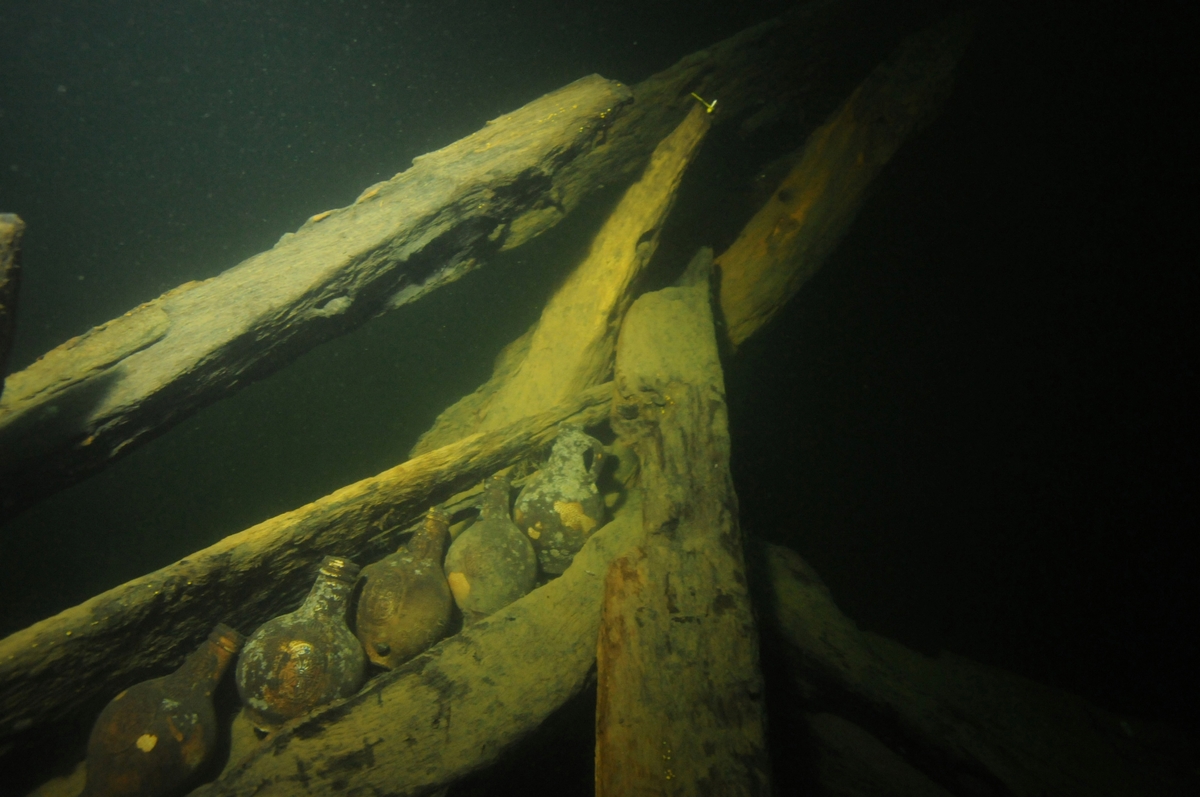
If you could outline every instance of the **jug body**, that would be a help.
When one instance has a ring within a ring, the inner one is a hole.
[[[203,645],[195,651],[175,673],[136,684],[118,695],[102,710],[90,733],[87,750],[87,777],[83,797],[153,797],[176,793],[209,759],[217,740],[217,721],[212,700],[213,692],[244,640],[241,634],[225,625],[217,625]]]
[[[391,669],[417,655],[444,637],[450,628],[453,600],[443,569],[443,558],[449,538],[449,517],[435,507],[427,513],[424,524],[407,544],[391,555],[364,568],[360,577],[364,584],[358,599],[355,629],[369,659],[375,664]]]
[[[451,545],[446,557],[445,570],[450,589],[467,622],[477,621],[516,600],[532,590],[537,578],[537,556],[530,541],[512,522],[509,512],[509,481],[506,475],[497,474],[486,482],[480,520],[461,534]]]
[[[536,472],[518,495],[512,518],[530,539],[536,551],[542,572],[561,575],[597,528],[605,522],[605,504],[595,483],[605,455],[601,443],[587,434],[579,426],[564,426],[555,440],[550,457],[542,469]]]
[[[249,638],[239,658],[236,673],[237,687],[248,716],[259,730],[270,730],[323,704],[355,693],[365,680],[366,658],[362,647],[345,622],[349,599],[359,568],[349,559],[326,556],[318,576],[304,604],[294,612],[276,617],[260,626]]]

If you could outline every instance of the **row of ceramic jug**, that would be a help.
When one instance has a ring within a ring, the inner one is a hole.
[[[505,474],[495,474],[485,483],[479,521],[459,535],[441,558],[448,538],[448,519],[436,509],[431,510],[423,527],[404,548],[363,570],[364,586],[358,602],[356,629],[371,661],[390,669],[423,651],[445,634],[450,622],[451,595],[468,624],[488,616],[529,592],[535,585],[539,569],[549,575],[562,574],[590,536],[603,523],[605,506],[596,484],[604,456],[602,444],[571,424],[560,430],[547,463],[531,477],[519,493],[510,518],[510,482]]]
[[[604,504],[594,483],[603,454],[599,443],[576,427],[565,427],[557,438],[549,462],[530,479],[518,498],[513,516],[526,528],[523,533],[509,516],[509,479],[500,473],[486,481],[480,519],[449,546],[449,518],[440,509],[430,509],[420,530],[395,553],[361,570],[363,585],[356,612],[356,635],[345,622],[359,567],[346,558],[326,557],[309,595],[298,610],[263,623],[249,639],[221,624],[175,674],[137,684],[114,698],[101,713],[88,740],[86,797],[168,794],[180,787],[205,763],[216,742],[216,724],[211,694],[237,653],[236,684],[248,717],[256,727],[267,731],[331,701],[355,694],[366,678],[366,659],[391,669],[440,641],[450,628],[453,598],[468,623],[489,615],[529,592],[535,585],[539,563],[548,574],[560,574],[603,520]]]

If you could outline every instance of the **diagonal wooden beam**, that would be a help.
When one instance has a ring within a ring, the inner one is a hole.
[[[352,206],[315,215],[295,233],[285,234],[274,247],[205,282],[187,283],[53,350],[28,368],[9,377],[0,405],[0,520],[88,474],[200,408],[281,367],[301,353],[463,275],[496,249],[517,244],[557,221],[565,204],[579,199],[562,184],[581,157],[603,141],[606,129],[632,99],[629,90],[619,83],[591,75],[493,121],[479,131],[443,149],[415,159],[412,168],[365,190]]]
[[[920,16],[919,8],[897,13],[900,24],[863,28],[864,15],[878,13],[868,0],[817,0],[692,54],[633,89],[595,76],[585,78],[494,121],[473,135],[414,161],[413,168],[366,189],[352,206],[317,214],[270,249],[209,280],[181,286],[54,349],[30,367],[12,376],[0,403],[0,524],[47,496],[91,474],[205,406],[282,367],[303,352],[462,275],[499,248],[512,248],[554,225],[599,186],[628,179],[693,106],[692,91],[720,102],[713,123],[733,125],[744,136],[784,118],[824,116]]]

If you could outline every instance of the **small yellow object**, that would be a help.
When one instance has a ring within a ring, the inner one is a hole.
[[[308,219],[308,223],[314,223],[319,222],[330,216],[335,211],[329,210],[314,215]]]
[[[715,99],[710,102],[706,101],[695,92],[691,92],[691,96],[705,106],[706,112],[710,114],[714,112],[718,101]]]
[[[136,745],[142,752],[147,753],[154,749],[157,743],[157,736],[150,734],[143,734],[136,740]]]
[[[457,602],[461,603],[467,600],[471,591],[470,584],[465,574],[461,572],[452,572],[447,575],[447,580],[452,593]]]
[[[554,509],[565,526],[588,534],[596,525],[596,520],[588,516],[580,502],[571,502],[555,501]]]

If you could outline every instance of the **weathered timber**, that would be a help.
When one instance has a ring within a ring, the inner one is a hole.
[[[251,527],[174,564],[110,590],[0,641],[0,741],[43,727],[100,698],[107,698],[133,683],[169,670],[203,639],[216,621],[250,632],[268,618],[297,607],[311,585],[315,570],[324,555],[345,555],[364,565],[395,549],[397,532],[418,520],[428,508],[554,440],[559,424],[569,421],[591,426],[605,419],[611,402],[611,386],[603,385],[576,396],[545,413],[528,417],[506,428],[462,440],[345,487],[314,502]]]
[[[99,468],[134,445],[157,434],[181,418],[282,365],[304,351],[457,278],[499,248],[526,239],[555,221],[542,210],[563,203],[559,177],[574,161],[604,140],[607,128],[631,98],[628,88],[592,75],[494,120],[475,134],[415,160],[410,169],[365,190],[353,205],[314,216],[294,234],[285,234],[274,247],[207,281],[185,284],[53,350],[29,368],[10,376],[0,406],[0,519]]]
[[[809,711],[802,714],[799,723],[807,743],[803,751],[796,751],[798,758],[805,760],[806,782],[819,785],[813,791],[822,794],[835,794],[842,797],[954,797],[953,793],[943,788],[866,730],[833,712]]]
[[[502,357],[503,369],[498,369],[487,383],[443,412],[413,449],[413,454],[439,447],[473,433],[503,426],[610,378],[618,330],[633,297],[632,285],[657,248],[660,230],[674,202],[679,183],[710,126],[712,115],[693,99],[691,112],[656,148],[640,179],[630,186],[597,233],[585,257],[545,306],[540,318],[525,339],[508,348],[522,353],[518,362]]]
[[[732,246],[717,258],[720,274],[720,304],[730,341],[737,346],[770,320],[820,267],[841,240],[867,196],[870,184],[906,139],[934,118],[950,91],[955,67],[973,32],[973,18],[959,14],[909,38],[859,86],[825,124],[812,133],[793,166],[771,198],[748,223]]]
[[[7,364],[15,328],[15,314],[20,282],[21,266],[20,262],[21,242],[25,227],[24,221],[17,215],[9,213],[0,213],[0,395],[2,395],[7,369]]]
[[[611,561],[634,544],[641,533],[640,503],[635,492],[615,518],[591,537],[563,575],[438,645],[396,670],[373,679],[359,694],[283,727],[214,783],[193,792],[194,797],[290,797],[294,795],[384,794],[408,797],[429,794],[494,761],[508,747],[538,726],[549,714],[584,687],[595,661],[604,573]]]
[[[766,795],[771,793],[757,633],[749,600],[729,457],[730,451],[723,383],[710,304],[708,275],[711,252],[688,267],[695,283],[643,295],[630,309],[618,341],[613,422],[622,443],[635,450],[641,463],[644,537],[639,548],[615,561],[606,574],[604,609],[597,655],[596,794],[600,797],[646,794]]]
[[[652,149],[680,122],[693,101],[691,92],[718,102],[713,124],[734,127],[738,136],[745,138],[777,122],[809,130],[839,106],[846,96],[908,33],[920,27],[930,13],[945,2],[921,0],[882,4],[868,0],[816,0],[797,4],[793,10],[691,54],[633,87],[635,103],[615,122],[609,136],[610,145],[595,149],[584,158],[579,177],[606,183],[637,172]]]
[[[787,644],[793,677],[805,701],[842,719],[810,718],[809,725],[821,748],[837,747],[836,756],[854,756],[860,784],[907,781],[909,792],[835,791],[840,794],[913,793],[1031,797],[1050,794],[1066,797],[1129,797],[1152,794],[1172,797],[1200,793],[1200,774],[1194,767],[1200,756],[1200,745],[1156,724],[1116,715],[1065,692],[943,652],[937,659],[921,655],[883,637],[861,631],[839,611],[818,575],[799,555],[785,548],[768,544],[765,557],[772,604],[769,612]],[[845,760],[829,776],[846,781]],[[896,755],[880,755],[882,746]]]
[[[687,57],[636,87],[638,101],[629,107],[627,88],[595,77],[584,79],[495,121],[474,135],[415,161],[412,169],[366,189],[353,206],[314,215],[296,234],[286,234],[275,247],[210,280],[183,285],[52,350],[36,365],[13,376],[18,385],[0,401],[0,522],[54,492],[90,474],[204,406],[277,369],[311,347],[354,328],[369,317],[415,299],[466,272],[497,248],[511,248],[554,225],[594,189],[637,172],[653,149],[689,111],[692,91],[721,99],[716,123],[733,123],[746,133],[781,118],[822,117],[922,13],[923,2],[888,5],[889,23],[863,27],[864,13],[878,19],[882,11],[865,0],[819,0]]]
[[[691,55],[632,88],[637,101],[613,124],[608,143],[583,157],[577,176],[611,181],[643,163],[644,152],[657,143],[655,158],[668,159],[681,146],[672,140],[687,130],[682,123],[672,131],[671,125],[697,104],[691,92],[720,99],[716,113],[702,117],[707,124],[735,123],[743,136],[788,115],[824,115],[870,69],[872,54],[882,57],[893,39],[865,36],[853,19],[863,13],[862,2],[815,2]],[[631,277],[653,253],[661,220],[674,196],[647,196],[674,186],[678,174],[655,175],[676,167],[669,162],[649,166],[607,221],[587,257],[547,307],[539,324],[500,353],[490,381],[443,412],[412,450],[413,455],[538,409],[537,402],[568,394],[606,378],[611,358],[611,342],[628,302],[628,283],[609,279],[604,269],[622,268]],[[778,268],[772,259],[738,274],[745,280],[792,267],[789,262]],[[781,305],[790,297],[784,280],[768,280],[770,300]],[[584,334],[583,340],[567,339],[561,333],[563,324]],[[588,314],[604,327],[584,331]],[[773,221],[779,205],[774,198],[765,210]],[[644,230],[646,239],[624,237],[637,228]],[[629,241],[650,244],[634,251]],[[858,167],[842,162],[838,169]],[[914,11],[903,18],[919,18]]]

